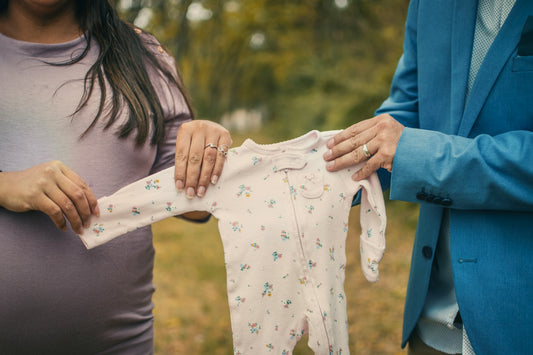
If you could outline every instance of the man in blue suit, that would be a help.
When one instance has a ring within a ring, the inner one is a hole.
[[[381,167],[393,174],[381,174],[384,186],[390,185],[390,198],[420,203],[420,212],[414,245],[405,306],[402,347],[409,343],[409,354],[531,354],[533,347],[533,227],[533,0],[412,0],[409,6],[403,52],[392,83],[390,95],[372,119],[362,121],[346,129],[329,142],[330,151],[325,154],[328,170],[335,171],[367,160],[365,166],[353,179],[362,179]]]

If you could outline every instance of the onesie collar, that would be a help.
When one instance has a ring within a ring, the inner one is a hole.
[[[307,154],[317,147],[321,137],[320,131],[314,130],[299,137],[286,141],[270,144],[259,144],[255,142],[250,138],[245,141],[242,146],[248,149],[256,152],[266,157],[270,157],[274,165],[273,170],[275,172],[286,169],[299,170],[304,168],[307,164]]]
[[[300,154],[307,153],[316,147],[317,143],[320,141],[321,133],[317,130],[313,130],[299,137],[289,140],[271,144],[259,144],[255,142],[250,138],[246,139],[242,146],[258,153],[269,156],[288,153],[298,153]]]

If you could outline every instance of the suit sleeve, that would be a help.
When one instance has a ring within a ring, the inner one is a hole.
[[[429,195],[442,199],[449,199],[449,208],[464,209],[521,211],[528,212],[533,211],[533,167],[531,155],[533,151],[533,131],[510,131],[496,136],[482,135],[472,138],[448,135],[433,131],[406,128],[399,142],[394,161],[390,197],[393,199],[416,202],[420,202],[420,194]]]
[[[390,199],[425,203],[429,199],[432,204],[458,209],[498,210],[517,211],[533,211],[533,166],[530,155],[533,150],[533,132],[526,130],[511,130],[497,134],[481,134],[474,137],[466,137],[444,134],[437,131],[421,129],[419,113],[419,94],[417,62],[418,52],[417,43],[418,1],[413,0],[410,4],[407,20],[403,54],[394,76],[389,97],[376,113],[388,113],[407,127],[404,131],[398,145],[393,164],[392,176],[390,180]],[[383,186],[387,186],[387,179],[380,176]],[[495,122],[503,117],[494,117]]]
[[[101,198],[98,201],[101,213],[99,217],[93,217],[89,228],[85,229],[80,238],[88,249],[98,246],[126,233],[170,217],[193,211],[208,211],[209,191],[202,199],[196,198],[188,199],[184,193],[178,193],[174,184],[174,166],[130,184],[119,190],[112,195]]]

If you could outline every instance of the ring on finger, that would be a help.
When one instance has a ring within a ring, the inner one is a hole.
[[[207,143],[204,148],[204,149],[211,148],[218,149],[218,146],[216,144],[212,143]]]
[[[366,144],[363,144],[362,149],[363,154],[366,158],[370,158],[372,154],[370,153]]]
[[[220,152],[222,156],[226,157],[228,153],[228,151],[220,147],[217,148],[218,152]]]
[[[227,152],[229,150],[229,146],[226,144],[220,144],[219,147],[220,148],[225,151]]]

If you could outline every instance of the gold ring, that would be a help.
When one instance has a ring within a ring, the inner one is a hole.
[[[362,149],[363,154],[366,158],[370,158],[372,154],[370,153],[366,144],[363,144]]]

